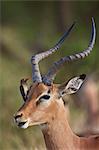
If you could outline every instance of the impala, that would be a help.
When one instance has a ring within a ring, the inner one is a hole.
[[[61,59],[53,64],[46,75],[42,75],[40,74],[39,65],[38,66],[39,61],[50,55],[59,49],[64,40],[70,32],[74,25],[73,23],[72,25],[69,29],[62,37],[54,47],[45,52],[43,52],[34,56],[33,55],[31,59],[32,67],[32,77],[33,83],[28,89],[27,84],[27,80],[29,79],[25,79],[21,80],[20,90],[24,100],[24,103],[18,111],[14,117],[17,125],[18,126],[22,128],[26,128],[30,126],[36,125],[40,125],[42,131],[44,136],[46,146],[48,150],[99,150],[99,136],[96,136],[87,138],[79,137],[75,134],[72,131],[68,123],[66,110],[64,105],[63,96],[68,94],[72,94],[76,92],[81,86],[86,76],[85,74],[80,75],[71,79],[67,82],[62,84],[63,85],[55,84],[53,82],[56,74],[61,67],[65,62],[68,62],[73,61],[77,59],[83,58],[88,55],[91,51],[93,47],[95,42],[96,32],[94,19],[92,17],[92,29],[91,38],[87,49],[79,53],[61,58]]]

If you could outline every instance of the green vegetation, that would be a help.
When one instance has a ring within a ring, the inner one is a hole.
[[[0,127],[1,131],[0,140],[0,149],[5,150],[34,150],[38,149],[40,150],[44,149],[44,143],[41,132],[39,127],[31,127],[26,130],[23,130],[16,127],[13,120],[13,115],[22,102],[22,99],[19,90],[19,82],[21,78],[31,76],[31,66],[30,59],[33,54],[46,50],[52,47],[66,29],[68,27],[74,22],[72,21],[78,20],[75,28],[66,40],[63,45],[59,52],[42,61],[40,64],[42,73],[45,73],[52,62],[58,59],[63,56],[71,54],[82,50],[87,47],[91,31],[91,17],[94,17],[98,30],[99,22],[99,2],[64,2],[60,1],[56,2],[49,2],[21,1],[0,1],[1,5],[1,25],[2,29],[0,32],[1,57],[0,70],[0,100],[1,104],[0,111]],[[84,73],[89,74],[95,72],[99,72],[99,53],[98,46],[99,48],[98,37],[98,32],[97,34],[97,40],[93,51],[89,57],[81,61],[76,61],[76,62],[64,65],[64,66],[56,77],[55,82],[60,83],[73,76]],[[77,112],[82,113],[79,109],[76,113],[74,108],[71,112],[72,112],[78,117]],[[72,117],[74,120],[76,118]]]

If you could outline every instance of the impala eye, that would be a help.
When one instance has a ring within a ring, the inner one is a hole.
[[[47,100],[51,97],[48,95],[45,95],[41,96],[39,100],[45,99],[46,100]]]
[[[49,95],[43,95],[43,97],[42,95],[36,103],[36,105],[38,105],[42,102],[47,100],[51,98],[50,97]]]

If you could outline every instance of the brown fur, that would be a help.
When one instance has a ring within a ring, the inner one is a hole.
[[[22,114],[20,121],[25,121],[29,119],[29,126],[36,124],[38,125],[41,124],[41,128],[43,133],[47,149],[50,150],[98,150],[99,148],[99,136],[97,137],[82,138],[75,135],[72,131],[68,123],[67,116],[63,101],[62,102],[62,98],[59,98],[59,94],[58,92],[59,88],[55,85],[47,86],[42,83],[38,83],[40,84],[34,84],[29,92],[27,101],[24,104],[19,110],[16,115],[17,116],[21,114]],[[36,105],[36,103],[39,97],[43,94],[49,90],[50,89],[51,90],[51,94],[50,95],[52,96],[48,102],[44,102],[38,105]]]

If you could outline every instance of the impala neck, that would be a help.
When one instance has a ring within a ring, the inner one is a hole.
[[[69,126],[67,119],[66,111],[64,105],[60,106],[59,105],[58,111],[56,111],[55,117],[52,118],[49,123],[48,123],[44,126],[42,126],[42,130],[44,137],[46,146],[48,150],[71,150],[71,149],[73,150],[74,148],[74,139],[77,139],[73,137],[75,137],[75,136],[72,131],[70,127]]]

